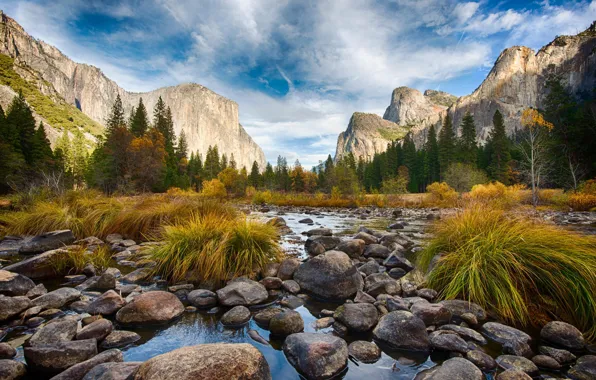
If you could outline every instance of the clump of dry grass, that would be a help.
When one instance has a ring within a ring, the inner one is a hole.
[[[88,250],[84,247],[68,248],[65,253],[52,256],[50,263],[55,273],[63,275],[71,273],[81,273],[87,264],[92,264],[97,269],[102,270],[109,267],[112,255],[109,247],[104,245],[99,247],[93,251]]]
[[[444,207],[455,207],[458,201],[459,195],[456,191],[445,182],[436,182],[427,186],[426,190],[428,195],[425,203],[428,205],[434,205]]]

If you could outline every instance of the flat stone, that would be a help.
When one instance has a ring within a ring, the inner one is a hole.
[[[48,323],[31,336],[28,342],[29,346],[37,346],[50,344],[60,342],[67,342],[72,340],[76,336],[78,324],[77,319],[70,316],[65,317],[53,320]]]
[[[21,296],[11,297],[0,295],[0,322],[7,320],[19,315],[22,312],[29,308],[31,304],[29,298]]]
[[[446,300],[439,302],[452,312],[452,316],[461,318],[462,315],[466,313],[471,313],[475,315],[478,321],[482,321],[486,320],[487,316],[486,311],[480,306],[474,303],[468,301],[462,300]]]
[[[531,337],[527,334],[522,331],[506,325],[495,322],[487,322],[482,326],[481,331],[484,335],[493,340],[501,344],[506,344],[512,342],[520,342],[527,343],[531,341]]]
[[[71,230],[59,230],[49,232],[36,236],[21,246],[18,253],[25,254],[35,254],[49,251],[61,248],[72,243],[76,240]]]
[[[540,354],[547,355],[555,359],[559,363],[563,365],[576,361],[576,356],[570,352],[566,350],[559,349],[546,346],[539,346],[538,350]]]
[[[556,345],[562,348],[573,351],[580,351],[584,348],[586,343],[581,331],[572,325],[561,321],[551,321],[544,326],[541,331],[540,334],[541,339],[545,341]]]
[[[539,371],[537,366],[530,360],[526,358],[518,356],[510,355],[502,355],[498,357],[497,356],[496,361],[499,367],[503,368],[505,370],[512,369],[524,372],[532,377],[538,375]]]
[[[476,331],[472,329],[452,324],[447,324],[449,325],[444,325],[439,328],[440,330],[453,331],[459,335],[466,340],[469,340],[482,345],[486,345],[488,342],[482,335]]]
[[[438,350],[456,352],[464,354],[468,352],[469,350],[467,343],[457,334],[438,334],[431,336],[430,341],[432,347]]]
[[[101,343],[100,346],[102,349],[106,349],[119,348],[124,347],[136,342],[141,339],[140,335],[134,332],[121,330],[115,330],[108,334]]]
[[[84,340],[54,343],[37,346],[24,347],[24,355],[28,365],[29,370],[33,372],[39,372],[51,375],[55,375],[78,363],[82,362],[91,358],[97,354],[97,343],[95,339]]]
[[[64,249],[55,249],[40,254],[7,266],[2,269],[23,275],[33,280],[37,280],[55,277],[56,273],[53,266],[51,264],[52,260],[57,256],[68,254],[68,251]]]
[[[35,283],[29,278],[20,274],[11,272],[4,270],[0,270],[0,294],[8,296],[25,296],[31,289],[35,287]]]
[[[266,288],[261,284],[255,281],[247,279],[238,279],[229,283],[224,288],[217,290],[216,294],[221,305],[228,306],[233,306],[242,305],[246,306],[251,305],[255,305],[263,302],[269,297]]]
[[[97,365],[90,370],[82,380],[130,380],[137,371],[142,362],[109,362]]]
[[[536,355],[531,359],[537,367],[542,368],[549,370],[558,370],[561,368],[561,364],[560,364],[553,358],[549,356],[545,355]]]
[[[61,308],[67,304],[76,300],[80,299],[81,293],[77,290],[72,288],[64,287],[50,292],[32,300],[31,303],[34,306],[39,306],[45,309],[57,309]]]
[[[116,349],[112,349],[100,353],[97,355],[87,360],[74,365],[52,378],[51,380],[82,380],[87,374],[91,370],[97,365],[110,362],[123,362],[123,355],[121,351]]]

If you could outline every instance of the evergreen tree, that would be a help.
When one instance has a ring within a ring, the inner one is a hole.
[[[275,186],[275,173],[274,173],[272,165],[268,162],[264,173],[263,175],[264,179],[264,185],[267,189],[272,190]]]
[[[476,165],[478,157],[478,149],[476,139],[476,130],[473,116],[467,111],[463,118],[461,126],[461,137],[459,140],[459,160],[463,163],[470,165]]]
[[[441,177],[451,163],[455,161],[455,136],[450,115],[449,116],[448,112],[443,121],[443,125],[439,134],[438,146]]]
[[[236,170],[237,168],[237,162],[235,160],[233,152],[232,154],[231,152],[230,159],[228,166],[231,168]]]
[[[404,139],[403,145],[404,165],[408,170],[409,175],[408,184],[408,192],[418,192],[419,182],[419,172],[418,157],[415,144],[412,138],[412,134],[408,133]]]
[[[249,183],[249,185],[255,187],[255,188],[259,188],[261,180],[258,163],[254,160],[251,170],[250,175],[248,179]]]
[[[14,150],[22,154],[27,164],[30,165],[34,164],[34,154],[36,123],[31,110],[24,97],[21,90],[18,95],[13,99],[6,118],[6,123],[9,127],[9,141],[12,140]]]
[[[70,165],[74,182],[77,187],[81,187],[83,185],[85,173],[87,169],[88,155],[85,138],[83,134],[79,129],[75,129],[74,134],[74,138],[72,142],[71,157],[71,161]]]
[[[220,159],[217,145],[213,147],[209,146],[203,167],[204,176],[206,180],[210,180],[217,177],[217,174],[221,171],[220,164]]]
[[[220,171],[221,171],[225,170],[228,166],[228,161],[227,156],[224,152],[221,157],[220,167]]]
[[[291,183],[289,175],[289,171],[286,158],[278,155],[277,164],[275,170],[277,189],[283,191],[290,191]]]
[[[186,160],[188,156],[188,146],[185,135],[184,130],[181,130],[178,142],[176,149],[176,154],[177,158],[179,161],[184,159]]]
[[[126,126],[126,124],[122,102],[119,94],[118,94],[114,103],[112,107],[111,113],[106,122],[106,131],[109,135],[114,129],[121,127]]]
[[[134,115],[130,123],[130,129],[134,136],[139,137],[143,136],[147,131],[149,127],[149,121],[147,111],[142,99],[143,98],[139,98],[139,103],[135,110],[134,106],[132,112]]]
[[[38,170],[49,169],[53,164],[54,156],[42,122],[40,122],[39,126],[35,132],[33,150],[31,154],[32,156],[32,161],[35,166],[34,169]]]
[[[434,125],[431,125],[429,129],[426,143],[424,148],[426,153],[425,155],[424,168],[426,181],[425,181],[427,185],[440,180],[440,172],[439,153],[438,146],[437,137]]]
[[[501,112],[498,109],[493,116],[493,128],[489,135],[489,139],[492,152],[488,169],[493,179],[507,185],[510,183],[510,163],[511,159],[510,146],[510,141],[506,134],[504,122]]]

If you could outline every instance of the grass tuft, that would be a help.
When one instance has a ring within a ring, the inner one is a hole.
[[[97,269],[101,271],[106,269],[110,266],[111,256],[111,252],[109,246],[101,246],[93,251],[89,251],[84,247],[69,248],[66,253],[53,256],[50,264],[56,273],[65,275],[71,273],[81,273],[87,264],[91,263]]]

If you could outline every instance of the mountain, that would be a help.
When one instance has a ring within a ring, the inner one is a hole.
[[[107,118],[117,95],[121,97],[126,114],[143,98],[144,105],[151,112],[160,96],[171,109],[177,136],[183,129],[188,140],[189,151],[197,151],[205,155],[210,145],[217,145],[220,153],[225,153],[228,157],[232,154],[240,167],[245,166],[249,169],[255,160],[262,169],[266,164],[265,156],[262,150],[252,139],[239,123],[238,104],[198,84],[185,84],[161,88],[145,93],[128,92],[104,75],[100,69],[91,65],[76,63],[63,54],[56,48],[29,35],[17,22],[0,11],[0,53],[6,57],[0,57],[6,61],[7,57],[13,61],[12,71],[18,74],[25,81],[37,89],[38,97],[49,99],[63,108],[63,119],[72,124],[73,115],[78,117],[79,122],[72,126],[64,125],[59,118],[49,118],[27,97],[28,101],[34,110],[38,119],[43,120],[52,127],[49,136],[52,141],[62,128],[82,127],[89,135],[101,133],[102,125]],[[2,102],[7,96],[1,95],[15,89],[10,81],[2,80],[0,88],[0,103],[4,108],[6,101]],[[0,80],[4,77],[0,74]]]
[[[487,139],[492,128],[492,118],[497,108],[503,114],[507,132],[511,134],[522,126],[520,122],[522,112],[526,107],[542,108],[547,94],[546,81],[552,75],[558,76],[569,92],[578,96],[585,94],[592,94],[596,86],[596,22],[585,31],[574,36],[559,36],[536,53],[528,47],[516,46],[504,50],[483,82],[472,94],[458,98],[445,93],[428,90],[422,95],[418,90],[405,87],[396,88],[393,92],[390,104],[385,113],[383,118],[411,131],[418,146],[424,144],[427,129],[434,124],[440,131],[441,119],[448,113],[452,116],[454,128],[458,128],[467,110],[474,116],[478,140],[483,143]],[[390,139],[380,140],[377,133],[371,132],[369,128],[353,125],[351,121],[347,130],[339,135],[336,159],[351,150],[356,156],[370,157],[372,153],[384,151]],[[358,145],[353,144],[356,135]]]

